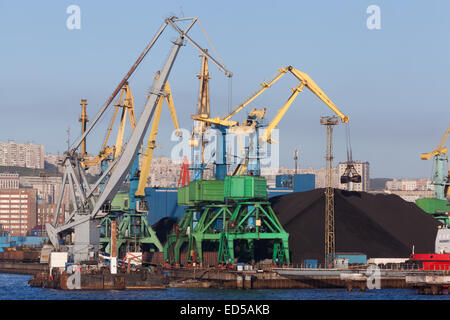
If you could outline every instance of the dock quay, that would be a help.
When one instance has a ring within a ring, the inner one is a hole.
[[[152,289],[166,289],[168,284],[168,280],[166,276],[162,274],[160,270],[154,269],[150,270],[146,269],[135,271],[125,271],[114,274],[109,273],[105,268],[98,270],[90,270],[76,271],[70,274],[66,272],[55,272],[51,275],[47,272],[36,273],[30,281],[29,279],[29,285],[35,287],[69,290],[134,290],[143,289],[147,290]]]
[[[407,275],[405,278],[406,282],[412,284],[413,288],[417,290],[419,294],[430,295],[435,295],[448,294],[448,288],[450,284],[450,273],[447,269],[446,271],[436,272],[429,271],[425,274],[421,274]]]
[[[370,268],[346,269],[278,268],[252,269],[246,270],[226,269],[219,267],[173,267],[167,268],[158,266],[128,270],[120,269],[117,274],[111,274],[107,268],[99,269],[84,269],[78,272],[67,273],[67,271],[50,273],[46,271],[35,272],[31,267],[27,272],[11,272],[33,274],[33,278],[29,282],[30,286],[67,290],[77,289],[82,290],[120,290],[143,289],[188,288],[210,288],[251,290],[252,289],[311,289],[344,288],[349,291],[356,290],[365,291],[369,289],[414,289],[420,294],[447,294],[450,281],[450,272],[412,269],[376,269],[376,273],[372,272]],[[19,270],[17,264],[10,270]]]
[[[37,273],[46,272],[48,272],[48,265],[46,264],[41,264],[37,262],[16,262],[0,261],[0,273],[24,274],[28,274],[33,275]]]

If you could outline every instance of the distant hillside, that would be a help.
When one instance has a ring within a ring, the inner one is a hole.
[[[13,173],[17,173],[21,176],[40,176],[41,174],[45,174],[52,177],[55,176],[62,176],[62,173],[58,172],[54,166],[47,169],[38,169],[21,167],[11,166],[0,166],[0,173],[4,173],[6,172]]]
[[[390,178],[372,178],[374,179],[370,179],[370,190],[373,191],[384,190],[387,181],[391,181],[394,179]]]

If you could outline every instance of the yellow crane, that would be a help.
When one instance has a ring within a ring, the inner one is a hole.
[[[450,132],[450,126],[449,126],[444,134],[443,138],[440,143],[436,149],[428,153],[422,153],[421,155],[421,159],[424,160],[428,160],[432,158],[430,157],[436,156],[442,154],[447,154],[448,148],[443,146]]]
[[[291,66],[284,68],[280,68],[277,75],[270,82],[263,82],[260,89],[248,99],[229,114],[222,118],[217,117],[215,118],[207,118],[196,115],[191,116],[192,119],[206,122],[210,124],[216,124],[228,127],[238,126],[239,123],[230,119],[262,93],[269,88],[283,76],[289,72],[300,81],[299,85],[296,88],[292,89],[293,92],[286,102],[271,122],[267,128],[265,134],[261,137],[261,141],[271,143],[270,135],[274,128],[276,128],[282,118],[290,107],[297,96],[302,91],[305,86],[329,107],[340,118],[343,123],[349,122],[348,116],[345,116],[312,79],[309,75]]]
[[[167,81],[163,90],[164,94],[159,100],[155,110],[155,113],[151,128],[149,137],[141,168],[138,187],[135,196],[138,197],[145,197],[145,186],[149,175],[151,163],[153,155],[154,149],[157,148],[156,144],[156,140],[163,103],[166,100],[176,132],[177,137],[181,135],[174,104],[170,86]],[[156,78],[154,79],[158,79],[159,75],[158,71]]]
[[[111,155],[116,158],[121,154],[123,143],[123,139],[128,114],[130,119],[131,129],[134,130],[136,123],[135,118],[134,99],[127,81],[122,87],[120,93],[118,100],[115,106],[113,117],[108,127],[106,135],[101,150],[97,156],[93,158],[86,156],[85,144],[83,143],[84,148],[82,148],[83,160],[82,158],[81,164],[83,168],[100,164],[100,163]],[[107,145],[108,143],[111,132],[116,120],[117,114],[119,113],[119,109],[122,109],[121,117],[115,145],[111,147]],[[86,102],[82,100],[82,114],[79,121],[83,124],[82,128],[83,134],[85,129],[85,123],[87,120],[86,112],[85,108]]]
[[[204,121],[194,121],[194,125],[189,142],[190,147],[192,147],[193,155],[193,160],[194,178],[203,179],[204,154],[205,146],[207,143],[204,138],[207,129],[211,124]],[[210,77],[207,58],[206,54],[199,55],[202,60],[201,67],[201,71],[197,76],[200,81],[199,92],[196,117],[203,119],[208,119],[210,115],[210,104],[209,83]],[[206,48],[203,52],[207,53]]]
[[[249,115],[245,123],[241,125],[236,121],[231,120],[232,117],[244,108],[257,97],[271,86],[287,73],[291,73],[300,82],[298,86],[292,89],[293,92],[286,102],[278,111],[276,115],[270,123],[263,134],[260,138],[260,144],[267,142],[272,144],[271,133],[277,126],[300,92],[306,87],[328,106],[340,119],[342,123],[349,123],[349,117],[343,114],[312,79],[309,75],[291,66],[279,69],[277,74],[271,81],[262,83],[261,88],[248,99],[229,114],[222,118],[207,118],[195,115],[191,117],[192,119],[205,122],[209,124],[214,124],[230,128],[233,133],[248,133],[255,129],[255,120],[258,116],[261,120],[265,115],[265,108],[260,110],[253,109]],[[248,163],[248,159],[240,163],[243,165],[236,171],[236,174],[246,167],[245,163]]]
[[[446,200],[446,198],[450,196],[450,169],[448,165],[448,148],[443,146],[450,132],[450,125],[444,134],[443,138],[440,143],[436,149],[428,153],[421,153],[421,160],[428,160],[434,157],[435,161],[435,168],[433,178],[433,182],[435,190],[435,198],[442,200]]]
[[[97,156],[93,158],[85,156],[81,162],[83,167],[87,167],[97,165],[107,158],[111,155],[116,158],[121,154],[123,146],[123,141],[128,114],[129,120],[132,132],[136,125],[135,115],[134,98],[127,82],[123,85],[118,100],[115,106],[114,113],[107,130],[105,139],[101,150]],[[139,179],[139,184],[135,196],[140,197],[145,197],[145,186],[149,173],[154,149],[157,147],[155,143],[158,130],[161,112],[164,100],[166,101],[178,136],[181,134],[173,100],[170,86],[167,81],[162,94],[155,109],[155,114],[142,163]],[[111,147],[107,145],[118,114],[122,107],[122,111],[115,145]],[[80,122],[87,121],[85,109],[86,102],[82,100],[82,114],[80,117]],[[155,78],[159,78],[159,70]]]

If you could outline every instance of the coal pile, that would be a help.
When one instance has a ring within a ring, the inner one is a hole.
[[[159,221],[152,225],[152,228],[155,232],[162,245],[167,241],[167,237],[173,229],[174,226],[176,222],[175,220],[169,217],[166,217],[159,220]]]
[[[439,222],[423,211],[413,203],[405,201],[397,195],[373,194],[362,192],[351,192],[335,189],[335,238],[336,252],[358,252],[366,254],[368,258],[372,257],[385,258],[409,257],[414,246],[414,253],[430,253],[434,252],[435,239]],[[325,189],[317,189],[311,191],[294,193],[271,198],[272,206],[285,230],[290,234],[289,240],[291,259],[294,263],[300,263],[305,259],[317,259],[322,262],[324,258],[325,242],[324,228],[325,214]]]

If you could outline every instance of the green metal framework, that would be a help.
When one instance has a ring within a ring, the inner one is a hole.
[[[268,201],[234,201],[227,204],[208,204],[188,207],[176,230],[170,234],[164,248],[164,257],[166,262],[180,264],[180,258],[182,247],[187,244],[187,264],[195,262],[202,263],[203,242],[209,242],[215,244],[219,251],[217,263],[222,264],[232,264],[236,262],[235,249],[235,242],[239,241],[240,254],[238,258],[247,262],[254,262],[254,255],[255,241],[266,239],[274,241],[272,261],[279,264],[290,264],[288,239],[289,235],[283,228]]]
[[[111,238],[111,223],[112,219],[116,219],[120,220],[118,226],[116,244],[117,249],[116,256],[120,257],[124,256],[126,252],[135,251],[144,251],[144,246],[149,251],[163,251],[163,247],[158,238],[155,231],[152,229],[147,220],[147,214],[138,212],[130,213],[130,210],[128,206],[128,194],[118,194],[112,203],[112,208],[114,211],[101,220],[101,232],[100,243],[103,251],[110,254]]]
[[[420,198],[415,201],[416,205],[439,221],[445,226],[450,227],[450,221],[449,217],[447,213],[450,212],[450,205],[448,205],[446,200],[442,200],[437,198]]]

